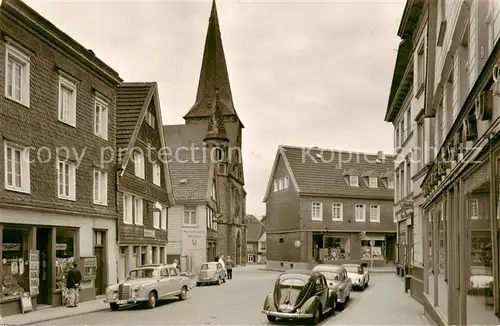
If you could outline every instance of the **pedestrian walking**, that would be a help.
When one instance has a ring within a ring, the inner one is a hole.
[[[66,286],[68,288],[69,292],[69,303],[68,307],[77,307],[79,300],[79,290],[82,278],[82,276],[80,270],[79,270],[76,262],[73,263],[73,268],[68,271]]]
[[[235,264],[234,263],[230,256],[228,256],[225,262],[226,266],[228,279],[232,279],[232,270]]]
[[[177,259],[174,259],[173,264],[173,265],[180,273],[180,268],[179,263]]]

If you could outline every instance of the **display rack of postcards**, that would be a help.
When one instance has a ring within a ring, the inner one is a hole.
[[[24,291],[23,287],[19,283],[21,278],[24,273],[24,259],[21,257],[14,257],[10,258],[2,258],[2,269],[3,279],[1,283],[2,287],[1,293],[3,298],[14,297],[12,298],[19,297]]]
[[[75,257],[70,257],[66,258],[56,258],[56,289],[62,289],[66,287],[66,278],[69,271],[73,266],[74,258]]]
[[[37,250],[30,250],[29,253],[29,282],[30,294],[33,296],[38,294],[39,292],[39,258],[39,251]]]

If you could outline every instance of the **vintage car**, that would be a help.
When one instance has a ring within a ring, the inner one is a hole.
[[[314,267],[313,270],[318,272],[325,276],[329,288],[331,292],[330,295],[335,292],[337,300],[337,306],[340,310],[344,310],[345,306],[350,299],[350,296],[352,288],[352,281],[348,276],[347,272],[345,268],[341,266],[328,264],[319,264]]]
[[[263,306],[262,313],[266,314],[269,321],[274,322],[277,318],[288,319],[305,319],[317,324],[322,317],[328,313],[334,311],[337,299],[335,293],[330,293],[327,282],[324,276],[320,273],[308,270],[291,270],[285,272],[278,277],[275,283],[274,291],[266,296]]]
[[[478,294],[483,295],[483,292],[486,291],[492,286],[494,277],[493,276],[493,271],[491,267],[483,266],[470,266],[470,277],[469,294]]]
[[[369,284],[370,279],[370,275],[366,267],[361,264],[344,264],[341,266],[346,269],[348,276],[351,280],[353,289],[357,289],[364,290]]]
[[[189,278],[185,276],[181,276],[178,270],[174,265],[153,264],[151,265],[143,265],[130,271],[125,281],[119,284],[108,286],[106,290],[106,297],[105,302],[109,303],[111,310],[116,311],[121,305],[135,304],[140,303],[151,309],[155,307],[158,300],[177,297],[181,300],[185,300],[191,287]]]
[[[202,264],[198,273],[197,278],[197,286],[208,284],[217,284],[219,285],[226,282],[226,273],[221,263],[217,262],[208,262]]]

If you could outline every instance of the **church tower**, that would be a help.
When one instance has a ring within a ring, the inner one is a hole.
[[[241,149],[241,138],[243,125],[238,116],[234,106],[220,29],[216,5],[214,0],[211,9],[195,103],[184,117],[186,125],[203,123],[208,125],[204,141],[205,145],[210,151],[210,157],[215,160],[216,189],[218,201],[218,209],[221,216],[218,220],[217,255],[231,256],[238,265],[246,264],[246,230],[245,207],[246,193],[244,189],[244,179]]]

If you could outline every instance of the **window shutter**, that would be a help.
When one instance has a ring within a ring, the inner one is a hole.
[[[102,128],[101,127],[103,136],[107,141],[108,137],[108,111],[107,107],[102,107]]]
[[[22,175],[22,181],[21,179],[23,189],[26,191],[30,192],[31,188],[30,175],[30,149],[26,148],[23,153],[24,155],[24,162],[21,163]]]
[[[70,187],[69,185],[70,197],[72,199],[76,199],[76,164],[71,163],[71,164],[68,165],[69,172],[68,170],[70,181]]]
[[[166,230],[167,228],[167,210],[166,208],[162,208],[161,215],[161,229]]]
[[[102,199],[102,203],[107,206],[108,204],[108,176],[107,172],[103,172],[102,175],[103,179],[102,180],[102,187],[101,185],[102,193],[101,192]]]

